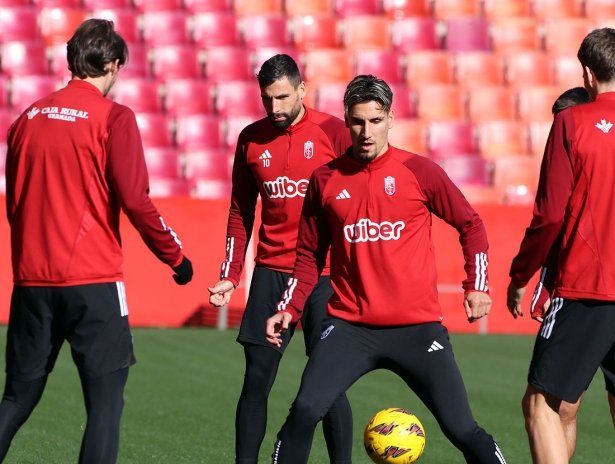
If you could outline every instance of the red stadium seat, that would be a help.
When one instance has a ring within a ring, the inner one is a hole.
[[[392,27],[392,43],[395,49],[401,52],[409,52],[417,50],[426,50],[439,49],[441,41],[437,28],[437,21],[431,17],[408,17],[393,22]]]
[[[193,198],[209,200],[222,199],[227,199],[231,196],[232,184],[229,180],[214,180],[198,179],[190,183],[191,187],[191,195]]]
[[[581,16],[581,2],[578,0],[533,0],[532,3],[534,16],[541,20],[556,18],[567,18]]]
[[[230,181],[232,169],[232,160],[226,148],[214,149],[192,151],[185,153],[185,175],[187,179],[192,181],[199,180],[223,180]]]
[[[199,51],[194,45],[168,45],[153,48],[153,75],[160,79],[197,78],[202,76],[202,65],[199,58]]]
[[[91,15],[91,17],[96,18],[108,19],[114,22],[115,29],[129,45],[129,50],[131,53],[132,49],[131,44],[141,41],[141,33],[138,24],[138,15],[136,11],[132,9],[108,9],[104,10],[94,10]]]
[[[333,15],[333,0],[285,0],[285,14],[290,17],[298,15],[302,16],[307,15]]]
[[[243,129],[250,124],[265,117],[264,112],[253,115],[233,116],[228,118],[224,123],[225,130],[224,131],[224,140],[230,151],[234,150],[236,146],[238,137]]]
[[[394,51],[372,50],[362,50],[355,53],[355,62],[356,68],[355,72],[357,75],[370,74],[374,75],[386,81],[390,85],[397,83],[402,83],[404,80],[404,74],[401,62],[401,54]]]
[[[80,8],[80,0],[32,0],[32,4],[36,6],[36,7],[40,9],[45,8]]]
[[[183,151],[219,148],[223,146],[223,136],[221,132],[219,116],[211,115],[193,114],[191,115],[181,115],[176,118],[176,140],[178,148]]]
[[[530,157],[511,156],[509,157],[501,157],[494,160],[495,165],[494,170],[494,186],[504,203],[513,204],[529,205],[533,204],[538,183],[539,178],[540,166],[540,161]]]
[[[323,82],[341,82],[348,83],[354,75],[353,70],[353,61],[352,56],[347,50],[329,49],[320,49],[318,50],[312,50],[305,53],[305,79],[312,84],[317,84]]]
[[[245,80],[250,80],[254,79],[254,70],[252,65],[250,52],[244,47],[216,47],[206,51],[205,77],[214,81]]]
[[[260,88],[255,78],[249,81],[226,81],[217,83],[215,103],[218,114],[228,117],[228,116],[251,115],[258,114],[264,117],[265,113],[262,102]]]
[[[34,7],[27,6],[19,7],[9,8],[0,8],[0,43],[15,41],[34,41],[40,38],[40,31],[38,25],[38,10]]]
[[[533,122],[527,125],[529,136],[529,153],[534,157],[538,159],[542,159],[546,145],[547,140],[552,126],[552,121],[544,121],[540,122]]]
[[[166,82],[164,105],[168,114],[172,115],[203,114],[214,112],[213,90],[211,82],[201,79],[183,79],[179,80],[170,80]]]
[[[462,52],[455,55],[456,70],[455,77],[456,82],[464,87],[489,86],[498,85],[502,85],[504,81],[504,62],[500,55],[490,52],[476,51],[478,52]]]
[[[182,8],[182,0],[133,0],[134,5],[137,10],[141,12],[177,10]]]
[[[562,92],[562,88],[551,86],[539,86],[535,87],[526,87],[518,90],[519,112],[519,120],[529,123],[534,122],[551,121],[553,117],[551,110],[553,104]]]
[[[195,13],[193,17],[193,35],[194,41],[199,47],[209,48],[223,46],[235,46],[241,44],[241,36],[239,31],[238,20],[237,16],[233,12],[225,11],[217,11],[215,12],[203,12]]]
[[[578,87],[583,87],[583,72],[582,67],[575,53],[571,53],[569,54],[561,54],[551,55],[550,58],[554,73],[554,84],[558,86],[567,88]]]
[[[20,75],[47,74],[49,69],[45,45],[39,42],[10,42],[2,45],[1,50],[1,62],[2,72],[8,76]]]
[[[191,39],[190,31],[188,25],[188,13],[180,10],[173,10],[171,11],[148,11],[142,15],[143,25],[143,38],[146,43],[151,46],[170,45],[179,45],[188,43]]]
[[[18,116],[16,112],[7,108],[0,108],[0,144],[5,145],[8,137],[8,132],[11,126],[14,121]],[[0,173],[4,173],[4,170],[0,168]],[[3,158],[1,161],[4,162]]]
[[[0,108],[2,108],[7,107],[9,103],[8,92],[8,82],[6,77],[0,74]]]
[[[512,52],[513,53],[525,50],[538,50],[541,46],[539,26],[540,24],[536,19],[528,17],[504,17],[494,19],[492,23],[492,44],[495,51],[502,53]]]
[[[494,120],[510,120],[515,119],[516,115],[515,95],[513,91],[507,87],[503,86],[486,86],[484,87],[476,87],[468,89],[469,97],[469,117],[472,122],[477,123]]]
[[[118,80],[112,89],[114,102],[130,107],[134,112],[139,113],[161,112],[163,110],[160,86],[157,80],[145,78],[124,78]]]
[[[284,47],[272,47],[258,48],[252,51],[252,58],[255,72],[259,71],[265,61],[278,54],[286,54],[295,60],[302,75],[302,66],[300,58],[301,56],[300,51],[291,46],[286,46]]]
[[[337,48],[343,45],[337,18],[326,16],[296,16],[294,19],[294,28],[293,41],[296,48],[303,51],[321,48]]]
[[[480,152],[483,157],[491,159],[503,156],[518,154],[528,154],[528,131],[526,125],[517,121],[509,120],[499,120],[495,121],[485,121],[480,124],[478,128],[479,132],[479,142]]]
[[[172,146],[172,137],[170,119],[165,115],[161,113],[136,113],[136,118],[138,126],[140,130],[142,141],[144,147],[168,147]]]
[[[531,16],[531,0],[484,0],[483,7],[484,16],[489,20],[493,20],[497,18],[508,17],[527,17]]]
[[[160,179],[176,179],[180,178],[180,169],[179,154],[177,149],[172,147],[148,147],[144,149],[144,154],[148,172],[149,178]]]
[[[336,0],[334,3],[334,11],[337,16],[342,17],[346,17],[358,15],[376,15],[381,13],[381,2],[378,0]]]
[[[402,83],[397,84],[393,83],[389,85],[393,93],[393,99],[392,108],[397,122],[397,118],[405,119],[410,118],[416,118],[416,113],[414,92]]]
[[[510,53],[505,57],[506,67],[506,80],[508,85],[517,87],[528,86],[551,85],[553,82],[553,71],[549,57],[545,52],[537,51],[524,51],[526,52]]]
[[[28,75],[21,75],[17,78],[13,78],[12,82],[10,99],[12,108],[16,111],[21,113],[36,101],[52,93],[58,89],[59,84],[58,79],[52,76]]]
[[[425,0],[384,0],[383,7],[384,12],[388,18],[397,20],[405,17],[422,16],[427,16],[431,15],[429,2]]]
[[[250,15],[282,13],[283,10],[282,5],[282,0],[234,0],[234,10],[237,15],[242,16],[246,16]]]
[[[203,12],[228,11],[232,10],[232,0],[184,0],[184,5],[187,10],[192,13]]]
[[[129,44],[129,55],[127,63],[122,67],[120,72],[121,78],[130,77],[147,77],[152,75],[151,66],[148,56],[148,48],[143,44]]]
[[[610,0],[584,0],[585,12],[585,16],[589,19],[593,21],[598,22],[605,18],[615,18],[615,3]]]
[[[360,16],[353,16],[349,17],[344,20],[343,37],[344,45],[348,50],[380,49],[387,50],[391,48],[391,39],[390,22],[385,16],[378,16],[362,15]]]
[[[191,197],[191,185],[184,179],[154,178],[149,180],[149,197],[156,198],[187,197]]]
[[[84,7],[90,11],[102,10],[104,9],[117,10],[121,10],[128,9],[132,7],[132,0],[82,0]]]
[[[327,83],[319,85],[316,90],[317,95],[316,100],[316,109],[319,111],[330,114],[344,120],[344,108],[343,99],[347,84],[339,82],[341,83]]]
[[[257,15],[242,18],[243,23],[244,37],[245,44],[250,48],[283,46],[290,45],[291,41],[289,28],[288,28],[286,16],[276,15]]]
[[[55,76],[61,78],[70,78],[72,74],[68,67],[67,54],[67,48],[66,44],[57,44],[48,48],[48,53],[51,57],[51,73]]]
[[[72,37],[76,29],[87,17],[87,11],[83,9],[71,9],[49,8],[43,8],[40,12],[41,35],[43,40],[47,45],[64,44]]]
[[[490,185],[491,179],[491,171],[489,162],[477,155],[460,155],[458,156],[450,156],[437,159],[438,164],[442,167],[452,181],[459,186],[468,184],[473,185],[486,186]]]
[[[416,88],[418,107],[418,117],[423,120],[430,121],[435,121],[461,119],[465,118],[464,98],[464,94],[458,86],[454,85],[440,84],[433,84],[431,85],[423,85]]]
[[[425,123],[417,119],[395,118],[393,123],[393,127],[389,130],[388,141],[393,147],[404,150],[424,156],[427,156],[427,140],[426,127]]]
[[[547,19],[544,24],[545,28],[545,34],[544,38],[546,50],[551,53],[576,53],[585,37],[594,27],[592,22],[585,18],[561,18],[559,19]]]
[[[479,16],[480,10],[480,2],[476,0],[433,0],[434,6],[434,16],[439,19],[447,19],[456,17],[469,16],[475,17]]]
[[[0,0],[0,7],[10,7],[10,8],[23,6],[27,6],[31,4],[30,0]]]
[[[486,19],[471,17],[462,17],[460,18],[451,18],[446,21],[447,32],[444,40],[445,48],[450,51],[464,51],[481,50],[486,51],[491,49],[491,41],[489,29],[490,24]]]
[[[406,55],[407,64],[406,65],[406,81],[408,85],[413,86],[425,84],[449,84],[454,82],[454,55],[448,52],[440,50],[436,51],[425,50],[413,52]]]
[[[431,157],[435,159],[443,157],[478,153],[478,143],[476,131],[471,123],[462,121],[440,121],[430,123],[428,127],[428,147]]]

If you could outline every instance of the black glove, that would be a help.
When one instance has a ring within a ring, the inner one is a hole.
[[[172,277],[178,285],[184,285],[191,281],[193,276],[193,270],[191,261],[186,257],[184,256],[182,262],[177,266],[172,268],[175,273]]]

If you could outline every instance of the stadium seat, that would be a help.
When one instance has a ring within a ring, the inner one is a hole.
[[[571,53],[569,54],[561,54],[551,55],[550,58],[554,73],[554,84],[558,86],[566,88],[583,87],[583,69],[575,53]]]
[[[147,11],[142,15],[143,33],[143,39],[145,43],[151,46],[172,45],[180,45],[189,43],[191,39],[191,34],[188,25],[188,13],[181,10],[173,10],[171,11]]]
[[[615,18],[615,3],[610,0],[584,0],[585,16],[592,21],[597,22],[605,18]]]
[[[441,39],[437,27],[437,21],[431,17],[409,17],[399,20],[393,21],[392,26],[392,44],[397,51],[404,52],[409,52],[417,50],[431,50],[440,48]]]
[[[226,148],[210,149],[206,150],[190,151],[185,154],[185,177],[189,180],[193,181],[198,179],[205,180],[224,180],[228,181],[231,179],[232,165],[232,161]]]
[[[160,86],[157,80],[149,78],[122,78],[117,81],[112,90],[113,94],[113,100],[118,103],[130,107],[135,113],[140,113],[161,112],[163,109]]]
[[[213,90],[211,82],[201,79],[180,79],[178,80],[168,80],[165,84],[165,91],[164,106],[167,113],[174,116],[192,114],[204,114],[214,112]]]
[[[489,186],[491,182],[491,172],[490,163],[478,155],[473,155],[463,155],[443,157],[436,160],[444,170],[452,181],[458,186],[467,185]]]
[[[252,65],[250,52],[244,47],[217,47],[206,50],[205,73],[205,77],[214,81],[245,80],[250,80],[254,79],[254,70]]]
[[[232,0],[184,0],[184,5],[187,10],[192,13],[203,12],[228,11],[232,11]]]
[[[333,0],[285,0],[285,12],[288,17],[292,17],[297,15],[301,16],[310,15],[333,15]]]
[[[47,74],[49,69],[45,45],[39,42],[10,42],[2,45],[1,50],[1,63],[2,71],[6,76],[22,75]]]
[[[170,120],[167,115],[160,113],[135,113],[138,126],[140,130],[142,142],[144,147],[168,147],[172,146],[172,135],[171,131]]]
[[[553,104],[562,92],[562,88],[551,86],[538,86],[534,87],[528,87],[520,88],[517,93],[518,97],[519,120],[529,123],[534,122],[551,121],[553,117],[551,110]]]
[[[282,13],[283,10],[282,5],[282,0],[234,0],[234,10],[237,15],[242,16],[265,14]]]
[[[199,47],[208,48],[223,46],[236,46],[242,43],[237,16],[233,12],[225,11],[216,11],[214,12],[198,12],[193,15],[193,37],[194,41]]]
[[[491,49],[490,24],[487,20],[482,18],[468,17],[462,17],[460,18],[451,18],[446,21],[446,34],[444,40],[444,45],[447,50],[456,52],[465,51],[486,51]]]
[[[191,189],[191,197],[203,200],[228,199],[231,195],[232,185],[231,181],[221,180],[214,180],[196,179],[194,182],[190,183]]]
[[[292,46],[286,46],[282,47],[270,47],[258,48],[252,51],[252,60],[255,72],[259,71],[265,61],[278,54],[285,54],[294,59],[297,64],[302,75],[303,74],[300,51]]]
[[[53,76],[29,75],[21,75],[17,78],[13,78],[11,84],[11,95],[10,93],[11,106],[14,110],[20,113],[27,109],[31,104],[57,90],[59,83],[57,79]]]
[[[411,87],[424,84],[449,84],[454,82],[454,57],[451,53],[441,50],[434,51],[428,50],[423,51],[415,51],[406,55],[406,82]]]
[[[238,137],[243,129],[250,124],[265,117],[264,111],[260,113],[252,115],[234,116],[228,118],[223,122],[224,130],[223,132],[225,144],[229,147],[229,151],[234,151],[237,144]]]
[[[401,54],[395,51],[371,50],[362,50],[355,53],[355,75],[372,74],[386,81],[390,85],[397,83],[402,83],[404,80],[404,73],[401,61]]]
[[[337,18],[328,16],[296,16],[293,20],[293,42],[296,48],[303,51],[322,48],[337,48],[342,46],[342,38]]]
[[[416,88],[417,98],[418,117],[423,120],[434,121],[458,119],[462,119],[465,117],[464,100],[464,94],[457,85],[436,84],[424,85]]]
[[[35,7],[25,6],[22,7],[19,6],[10,8],[0,8],[0,43],[16,41],[34,41],[40,38],[40,31],[38,25],[38,11]]]
[[[91,11],[104,10],[102,9],[119,10],[130,9],[132,6],[132,0],[82,0],[84,6],[87,10]]]
[[[383,8],[384,12],[389,19],[399,20],[406,17],[427,16],[431,16],[430,3],[425,0],[383,0]]]
[[[291,45],[290,33],[286,16],[278,15],[255,15],[242,18],[245,44],[252,49],[259,47],[270,47]]]
[[[389,85],[393,93],[393,100],[392,107],[396,120],[399,118],[403,119],[416,117],[416,113],[414,92],[402,83],[397,84],[393,83]]]
[[[196,78],[201,77],[202,71],[202,65],[199,56],[199,51],[194,45],[168,45],[166,46],[155,47],[151,49],[153,57],[153,75],[160,79]]]
[[[567,18],[581,16],[581,2],[578,0],[532,0],[533,12],[534,16],[543,21],[547,19],[558,18]]]
[[[191,185],[184,179],[154,178],[149,180],[149,196],[153,198],[191,197]]]
[[[509,120],[482,121],[478,126],[479,138],[479,146],[481,155],[485,158],[491,159],[503,156],[510,155],[521,154],[525,155],[529,153],[528,141],[528,133],[527,126],[517,121]]]
[[[510,53],[505,56],[506,70],[506,81],[508,85],[516,87],[527,86],[552,85],[553,81],[553,69],[549,57],[545,52],[539,51],[523,51],[525,52]]]
[[[87,17],[87,12],[85,9],[51,8],[43,8],[40,12],[39,18],[40,22],[41,36],[43,40],[47,45],[64,44],[72,37],[76,29]]]
[[[485,86],[502,85],[504,81],[504,63],[501,56],[492,52],[487,52],[478,51],[474,52],[462,52],[455,54],[455,81],[460,85],[466,88],[480,86]]]
[[[62,79],[66,78],[70,78],[72,74],[68,67],[67,54],[67,48],[66,44],[57,44],[52,46],[47,49],[48,56],[51,56],[50,65],[51,69],[51,73],[55,76]]]
[[[31,4],[30,0],[0,0],[0,7],[7,7],[11,8],[15,7],[28,6]]]
[[[485,17],[491,21],[497,18],[510,17],[527,17],[531,16],[531,0],[483,0],[483,12]]]
[[[80,0],[32,0],[33,5],[40,9],[45,8],[80,8]]]
[[[336,0],[334,3],[334,11],[336,15],[343,18],[358,15],[377,15],[381,13],[381,2],[378,0]]]
[[[478,146],[477,135],[474,127],[471,123],[463,121],[438,121],[429,124],[427,130],[427,143],[430,156],[434,159],[450,156],[473,154],[478,153]]]
[[[11,126],[14,121],[18,116],[16,112],[7,108],[0,108],[0,144],[5,145],[8,137],[8,132]],[[4,172],[1,169],[0,172]]]
[[[2,109],[8,106],[9,105],[8,90],[8,81],[6,77],[0,74],[0,109]]]
[[[148,147],[144,149],[144,154],[149,178],[175,179],[180,178],[180,169],[179,154],[177,149],[172,147]]]
[[[335,81],[347,83],[351,80],[354,75],[352,54],[345,50],[337,49],[321,49],[317,50],[311,50],[305,53],[305,67],[304,78],[312,84],[317,84],[323,82],[335,82]]]
[[[494,51],[502,53],[515,52],[527,50],[540,50],[541,44],[539,27],[540,23],[535,18],[527,17],[503,17],[492,20],[492,44]]]
[[[350,50],[379,49],[387,50],[391,48],[391,34],[389,20],[384,16],[364,15],[347,17],[344,21],[343,34],[343,38],[344,46]]]
[[[141,33],[138,24],[138,14],[135,10],[126,8],[128,9],[117,9],[95,10],[91,13],[91,17],[96,18],[108,19],[114,21],[115,29],[129,45],[129,54],[132,54],[132,44],[134,44],[141,41]]]
[[[476,87],[468,89],[469,97],[469,117],[472,122],[477,123],[494,120],[511,120],[516,118],[515,98],[514,93],[507,86],[486,86],[484,87]]]
[[[176,118],[176,142],[179,149],[183,151],[207,149],[212,148],[219,148],[223,146],[223,138],[220,126],[220,119],[215,115],[194,114],[190,115],[181,115]]]
[[[325,83],[318,86],[316,90],[316,110],[324,112],[333,115],[341,119],[344,119],[344,108],[343,99],[347,84],[341,82],[337,83]]]
[[[217,84],[216,91],[215,106],[218,114],[227,117],[231,116],[259,114],[264,117],[265,113],[260,95],[261,95],[257,80],[253,78],[252,80],[246,81],[224,81]]]
[[[486,204],[494,205],[499,204],[499,198],[496,189],[489,185],[482,185],[460,184],[458,187],[466,199],[472,206]]]
[[[147,77],[151,75],[151,64],[149,60],[148,49],[144,44],[129,44],[129,55],[127,63],[120,70],[121,78],[130,77]]]
[[[393,127],[389,130],[388,141],[393,147],[404,150],[424,156],[427,156],[427,142],[426,127],[425,123],[417,119],[398,118],[396,117],[393,123]]]
[[[576,54],[584,38],[594,27],[592,22],[585,18],[561,18],[559,19],[546,19],[544,23],[545,30],[544,41],[546,51],[552,53],[574,53]]]
[[[177,10],[182,8],[182,0],[133,0],[134,5],[137,10],[141,12],[162,11],[168,11]]]
[[[501,157],[494,160],[494,185],[503,203],[525,205],[529,205],[533,204],[538,183],[540,168],[540,162],[532,157],[528,157],[510,156],[511,157]]]
[[[451,18],[464,16],[469,17],[478,17],[480,12],[480,2],[476,0],[433,0],[434,16],[438,19],[446,20]]]
[[[538,159],[542,159],[546,145],[547,140],[552,126],[552,121],[545,121],[541,122],[533,122],[527,125],[529,137],[529,153],[534,157]]]

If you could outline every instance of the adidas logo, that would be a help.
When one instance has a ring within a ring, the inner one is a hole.
[[[339,200],[342,199],[350,199],[351,197],[349,193],[348,193],[346,189],[345,189],[335,198]]]
[[[609,132],[609,131],[613,125],[613,124],[609,122],[607,123],[605,119],[602,119],[601,122],[596,124],[595,127],[596,127],[601,130],[605,134]]]
[[[428,352],[431,352],[440,350],[444,349],[444,347],[436,341],[434,341],[431,346],[428,350]]]
[[[264,150],[266,151],[259,157],[260,160],[271,159],[272,157],[272,156],[268,150]]]

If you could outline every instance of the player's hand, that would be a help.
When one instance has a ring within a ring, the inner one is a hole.
[[[551,301],[548,293],[544,286],[538,283],[534,292],[530,309],[530,314],[531,318],[541,323],[542,323],[545,316],[550,306]]]
[[[287,312],[278,312],[273,316],[268,319],[266,325],[266,338],[268,342],[280,348],[282,344],[281,334],[287,330],[292,320],[292,315]]]
[[[231,296],[235,289],[233,283],[227,280],[221,280],[212,287],[207,287],[210,294],[209,303],[216,307],[221,307],[226,305],[230,302]]]
[[[193,274],[193,269],[191,261],[185,256],[184,256],[181,262],[178,266],[172,268],[174,272],[173,278],[178,285],[184,285],[188,283],[192,280]]]
[[[524,287],[519,288],[511,281],[508,287],[507,292],[507,306],[511,314],[515,319],[519,316],[523,317],[523,313],[521,307],[521,303],[526,290],[526,288]]]
[[[486,315],[490,312],[492,301],[489,295],[485,293],[476,291],[471,291],[466,294],[464,298],[464,305],[469,322],[472,323]]]

